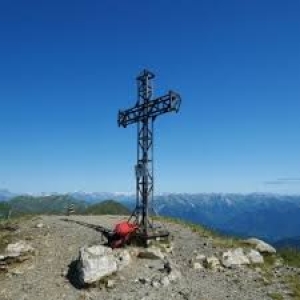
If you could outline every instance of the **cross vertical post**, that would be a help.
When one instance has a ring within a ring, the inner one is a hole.
[[[137,163],[135,167],[136,183],[136,206],[130,218],[135,217],[135,222],[139,227],[141,236],[146,240],[156,235],[151,234],[150,231],[153,228],[149,218],[149,215],[153,198],[154,189],[153,166],[153,129],[154,121],[158,116],[168,112],[178,112],[180,107],[181,101],[180,95],[172,91],[170,91],[164,96],[152,100],[153,92],[153,80],[155,76],[154,74],[147,70],[143,70],[137,78],[138,96],[136,105],[132,108],[123,111],[119,111],[118,118],[118,125],[126,128],[126,126],[137,123],[137,133],[138,137],[137,142]]]

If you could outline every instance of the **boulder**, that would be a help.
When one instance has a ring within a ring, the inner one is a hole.
[[[248,259],[249,259],[252,264],[262,264],[264,263],[264,259],[263,257],[258,251],[251,249],[247,254]]]
[[[104,277],[110,275],[118,270],[117,261],[116,257],[113,254],[111,248],[108,248],[101,245],[86,247],[82,247],[80,250],[77,268],[78,268],[79,279],[82,284],[90,284],[98,281]]]
[[[164,256],[160,249],[156,247],[152,247],[150,248],[146,248],[141,250],[138,255],[139,258],[154,259],[164,259]]]
[[[256,238],[250,238],[243,241],[247,244],[249,244],[255,246],[255,249],[259,251],[261,253],[275,254],[276,253],[276,249],[272,246],[263,241]]]
[[[29,244],[25,241],[21,240],[15,243],[8,244],[5,250],[4,255],[4,259],[7,258],[15,258],[32,253],[34,252],[34,248]]]
[[[238,248],[236,249],[227,251],[223,253],[222,258],[222,265],[227,268],[233,268],[238,267],[244,265],[248,265],[250,264],[250,260],[249,259],[244,253],[243,249],[242,248]]]

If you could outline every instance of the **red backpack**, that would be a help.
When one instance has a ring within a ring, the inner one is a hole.
[[[124,237],[131,233],[132,233],[138,229],[138,226],[134,224],[130,223],[126,221],[117,224],[114,229],[114,233],[120,235],[118,236]]]

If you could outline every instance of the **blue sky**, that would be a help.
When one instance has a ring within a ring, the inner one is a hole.
[[[133,167],[136,157],[136,126],[124,129],[116,127],[118,109],[131,107],[136,101],[135,76],[145,67],[156,73],[155,89],[157,97],[171,88],[181,93],[182,105],[179,115],[166,115],[156,120],[155,127],[155,171],[157,192],[267,192],[300,193],[300,1],[239,1],[158,0],[148,1],[114,1],[110,0],[96,1],[15,1],[1,0],[0,5],[0,187],[19,192],[60,192],[80,190],[93,191],[133,191],[135,186]]]

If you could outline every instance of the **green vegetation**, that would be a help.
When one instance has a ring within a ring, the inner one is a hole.
[[[11,236],[10,232],[2,230],[0,230],[0,254],[3,251],[6,246],[11,240]]]
[[[286,248],[284,249],[279,250],[279,251],[280,256],[283,258],[285,264],[289,265],[290,266],[296,267],[300,267],[300,251],[296,249],[292,248]]]
[[[272,254],[266,254],[262,255],[264,256],[264,266],[269,267],[269,268],[273,267],[275,263],[278,258],[278,255]]]
[[[6,219],[10,211],[12,218],[29,215],[47,214],[64,215],[67,213],[68,208],[72,203],[76,215],[77,214],[89,214],[94,215],[105,214],[124,215],[128,215],[130,212],[126,207],[119,203],[113,200],[109,200],[98,203],[91,205],[87,204],[86,202],[75,199],[68,195],[58,195],[44,196],[38,197],[30,196],[24,195],[26,196],[19,196],[12,199],[8,202],[0,202],[0,219]]]
[[[216,231],[197,224],[192,223],[179,219],[167,217],[155,217],[155,219],[170,223],[179,224],[190,229],[194,232],[204,237],[208,237],[213,238],[213,241],[212,241],[215,246],[227,248],[240,247],[249,247],[249,245],[244,243],[243,240],[239,239],[240,238],[224,235]]]
[[[286,277],[286,281],[288,285],[289,284],[290,287],[292,292],[292,298],[296,300],[300,300],[300,276],[298,275],[292,275],[294,276],[290,276]]]
[[[0,220],[2,219],[6,219],[8,217],[10,209],[11,208],[9,203],[7,202],[0,202]]]
[[[84,214],[95,215],[101,215],[105,214],[112,215],[129,215],[130,212],[126,207],[119,203],[113,200],[108,200],[89,206],[84,212]]]
[[[279,293],[274,293],[276,292],[272,293],[269,293],[269,297],[275,300],[282,300],[285,298]]]
[[[67,195],[54,195],[50,196],[35,197],[31,196],[19,196],[14,198],[9,201],[12,211],[12,215],[13,217],[30,214],[65,214],[70,203],[73,203],[76,213],[82,213],[86,209],[87,205],[83,202],[77,200]]]

